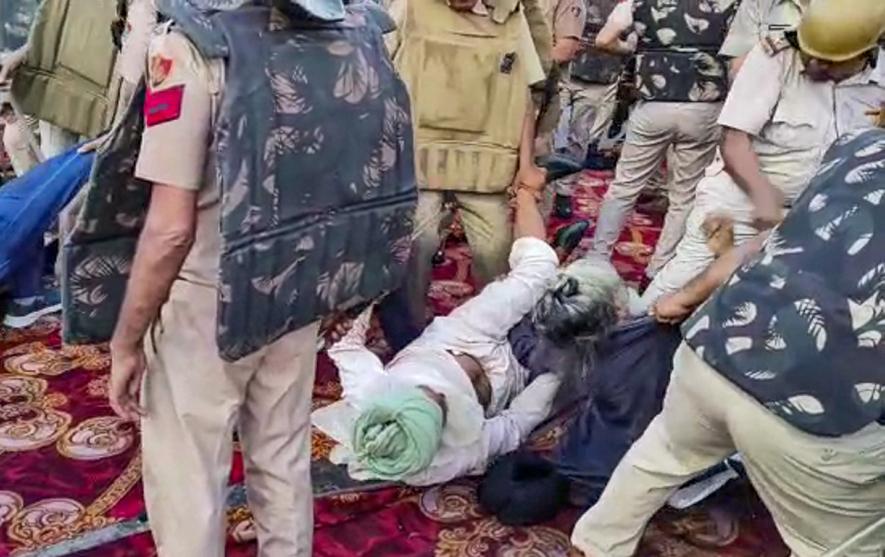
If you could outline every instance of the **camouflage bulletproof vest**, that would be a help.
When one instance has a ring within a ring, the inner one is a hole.
[[[601,31],[613,9],[618,4],[620,0],[586,0],[587,12],[587,19],[584,29],[582,39],[583,46],[581,51],[571,65],[570,74],[572,78],[582,82],[607,85],[616,82],[624,66],[624,57],[605,53],[593,48],[597,35]]]
[[[734,1],[724,8],[725,0],[634,0],[634,26],[639,37],[637,52],[637,87],[643,100],[650,101],[693,102],[715,102],[723,100],[727,92],[727,61],[717,54],[727,34],[738,3]]]
[[[193,19],[181,27],[206,57],[226,52],[226,86],[216,129],[217,174],[222,197],[220,277],[217,340],[220,355],[229,362],[242,358],[287,334],[336,310],[349,308],[397,287],[403,276],[409,251],[416,199],[410,109],[406,88],[396,75],[385,51],[377,9],[362,5],[348,8],[346,20],[332,24],[289,22],[281,29],[271,27],[271,11],[263,6],[217,13],[206,19],[212,26],[210,30]],[[127,253],[120,256],[119,277],[127,274],[132,245],[126,244]],[[107,212],[103,225],[118,226],[120,219]],[[109,335],[111,323],[103,325],[102,331]],[[71,330],[65,336],[76,338],[79,331]],[[83,301],[72,291],[75,306]]]

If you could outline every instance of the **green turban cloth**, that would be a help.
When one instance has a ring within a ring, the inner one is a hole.
[[[419,388],[407,388],[390,393],[371,401],[355,422],[352,438],[353,453],[360,464],[380,479],[387,480],[399,480],[424,470],[430,465],[440,445],[444,424],[443,410]]]

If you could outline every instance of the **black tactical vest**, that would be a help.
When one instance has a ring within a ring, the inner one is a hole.
[[[723,100],[727,92],[728,67],[725,58],[719,56],[718,52],[727,34],[738,3],[734,2],[723,8],[729,0],[634,0],[634,27],[639,37],[637,52],[637,85],[641,98],[648,101],[691,102],[717,102]]]
[[[593,46],[598,35],[619,0],[585,0],[587,8],[587,18],[582,37],[583,48],[571,65],[570,76],[575,80],[587,83],[608,85],[614,83],[618,78],[623,68],[624,62],[624,57],[610,54],[597,50]]]

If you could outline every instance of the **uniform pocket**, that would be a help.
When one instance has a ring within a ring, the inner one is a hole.
[[[781,100],[772,116],[768,134],[771,141],[778,145],[786,146],[794,150],[819,147],[823,136],[822,124],[819,114],[807,103],[797,103]]]
[[[429,40],[425,42],[420,87],[421,93],[418,109],[418,124],[422,127],[473,133],[479,133],[486,130],[494,99],[496,77],[505,54],[483,48],[475,43],[477,38],[471,37],[472,41],[461,44]]]

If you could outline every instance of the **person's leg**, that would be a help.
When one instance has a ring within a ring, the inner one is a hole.
[[[10,294],[13,300],[27,303],[37,298],[43,294],[42,279],[44,268],[44,260],[45,250],[42,236],[32,242],[28,248],[20,253],[20,262],[17,266],[17,270],[12,275],[10,283]]]
[[[753,205],[747,197],[734,182],[728,173],[719,167],[711,166],[698,185],[695,203],[687,218],[684,235],[675,247],[674,256],[661,267],[642,296],[642,302],[649,307],[660,297],[677,291],[685,286],[692,279],[705,270],[715,257],[707,242],[708,238],[703,229],[704,222],[710,215],[720,215],[729,217],[734,223],[734,244],[739,244],[753,237],[758,232],[752,225]]]
[[[617,98],[618,84],[616,82],[609,85],[599,86],[604,88],[600,99],[596,108],[594,118],[587,132],[588,144],[594,142],[599,142],[605,138],[612,123],[617,106]]]
[[[834,549],[854,534],[882,517],[885,510],[885,427],[875,423],[854,434],[836,438],[814,437],[790,426],[729,382],[727,387],[735,391],[734,402],[727,404],[729,430],[741,455],[751,481],[774,519],[782,536],[796,556],[817,555]],[[852,557],[880,557],[885,543],[885,528],[843,554]]]
[[[22,176],[32,168],[39,164],[39,159],[35,153],[28,138],[29,130],[26,129],[27,124],[24,118],[18,117],[12,117],[4,127],[3,138],[4,147],[10,158],[11,163],[16,176]]]
[[[457,200],[465,233],[473,258],[473,276],[478,290],[499,276],[507,273],[510,250],[512,242],[512,226],[507,194],[503,192],[499,194],[457,193]]]
[[[681,485],[733,453],[734,447],[725,427],[722,401],[709,397],[704,385],[696,382],[697,367],[703,364],[684,343],[674,355],[674,370],[661,411],[620,462],[598,502],[579,519],[572,534],[572,543],[589,557],[629,557],[634,555],[647,523]]]
[[[148,367],[142,392],[143,403],[147,413],[141,424],[144,494],[153,537],[160,557],[202,556],[223,557],[225,544],[226,502],[227,486],[232,455],[232,438],[236,417],[244,396],[253,358],[239,364],[227,364],[218,358],[215,338],[216,296],[214,289],[179,284],[174,286],[169,300],[163,307],[146,348]]]
[[[577,90],[575,86],[572,82],[565,80],[560,86],[560,116],[557,128],[554,133],[554,139],[553,144],[555,152],[563,152],[573,155],[575,154],[569,150],[570,144],[570,138],[573,128],[575,103],[577,98]]]
[[[10,302],[5,309],[2,322],[4,326],[12,328],[26,328],[32,325],[44,316],[57,312],[61,310],[61,303],[56,290],[47,290],[43,281],[46,264],[47,251],[41,234],[28,248],[17,254],[20,259],[16,269],[9,277],[9,290]]]
[[[262,362],[248,385],[239,427],[246,472],[246,487],[258,537],[259,553],[262,557],[306,557],[312,555],[313,515],[313,496],[310,471],[311,455],[311,432],[310,417],[316,358],[315,345],[319,326],[314,324],[287,335],[266,349]]]
[[[590,143],[604,133],[598,130],[603,126],[607,127],[610,122],[613,110],[608,112],[608,118],[605,117],[606,106],[605,105],[608,89],[607,85],[587,84],[576,85],[572,122],[570,130],[569,143],[570,152],[581,161],[585,160]]]
[[[669,107],[667,103],[643,103],[633,111],[628,126],[627,138],[617,165],[615,179],[607,191],[599,213],[591,251],[595,255],[609,257],[627,218],[634,207],[637,198],[648,181],[666,157],[667,150],[675,135],[677,113]]]
[[[79,136],[75,133],[69,131],[44,121],[40,121],[39,125],[41,141],[41,149],[46,159],[51,158],[61,154],[75,145],[79,140]]]
[[[672,179],[669,184],[668,191],[669,204],[662,230],[647,270],[648,276],[653,277],[659,268],[673,257],[674,250],[685,231],[686,220],[695,200],[695,190],[707,167],[713,160],[720,135],[717,119],[721,107],[720,103],[684,103],[673,107],[681,114],[679,121],[680,132],[677,137],[668,162],[673,166],[668,169]]]
[[[415,325],[422,328],[425,324],[425,315],[428,291],[431,279],[432,269],[432,259],[440,247],[440,225],[443,215],[444,193],[440,191],[420,191],[415,219],[415,235],[411,250],[408,271],[403,285],[410,309],[410,314],[416,321]]]

